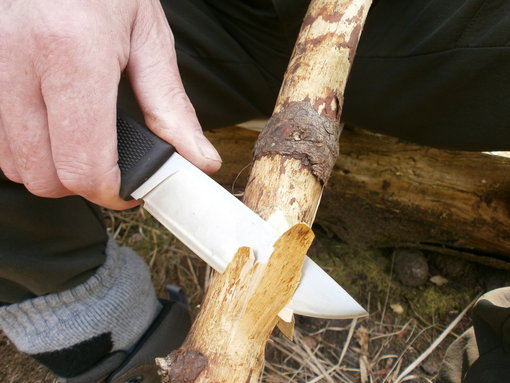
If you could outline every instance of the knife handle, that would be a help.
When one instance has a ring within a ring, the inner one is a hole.
[[[117,109],[117,133],[118,163],[121,173],[121,178],[120,197],[126,200],[132,199],[131,194],[161,167],[171,156],[175,151],[174,147],[154,134],[144,125],[138,122],[121,111]]]

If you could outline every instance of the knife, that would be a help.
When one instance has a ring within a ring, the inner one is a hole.
[[[121,172],[121,185],[120,196],[124,199],[135,199],[144,201],[142,206],[192,251],[219,273],[223,272],[240,247],[246,246],[252,249],[258,262],[267,263],[273,251],[273,245],[282,234],[208,176],[177,153],[172,146],[155,135],[146,127],[119,110],[117,120],[117,130],[119,158],[118,162]],[[301,280],[292,300],[286,307],[301,315],[322,318],[357,318],[368,314],[353,298],[310,258],[306,257],[303,267]]]

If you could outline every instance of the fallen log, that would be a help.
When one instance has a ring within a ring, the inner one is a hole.
[[[459,256],[496,267],[508,269],[510,261],[510,158],[483,153],[441,150],[414,144],[391,137],[361,130],[345,128],[340,139],[340,154],[324,192],[315,222],[350,245],[358,248],[377,247],[417,247],[454,256]],[[252,162],[250,151],[257,137],[257,132],[232,127],[209,132],[208,136],[224,157],[224,166],[215,178],[228,189],[241,194],[246,182],[246,170],[241,170]]]
[[[192,382],[252,383],[259,382],[264,360],[265,345],[278,320],[279,313],[290,300],[299,281],[305,254],[313,236],[307,226],[299,223],[312,224],[324,186],[328,179],[338,154],[338,141],[343,93],[354,53],[371,0],[313,0],[306,15],[280,91],[273,115],[263,133],[258,139],[255,150],[255,159],[244,195],[244,202],[281,231],[289,229],[278,241],[274,252],[267,265],[255,264],[247,249],[241,249],[223,274],[215,275],[206,295],[201,311],[181,349],[158,361],[161,368],[164,382]],[[287,312],[288,325],[285,330],[291,335],[293,314]]]

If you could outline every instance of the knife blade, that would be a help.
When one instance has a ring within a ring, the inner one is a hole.
[[[246,246],[252,249],[258,262],[267,263],[273,251],[273,245],[282,233],[278,231],[221,186],[177,153],[173,147],[155,135],[147,128],[119,110],[117,120],[119,164],[121,171],[121,197],[125,199],[133,198],[144,201],[142,206],[192,251],[218,272],[223,272],[240,247]],[[298,314],[322,318],[353,318],[367,315],[366,311],[333,279],[312,260],[306,257],[302,271],[301,281],[295,292],[292,301],[286,306]]]

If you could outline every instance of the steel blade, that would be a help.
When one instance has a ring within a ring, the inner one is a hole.
[[[144,200],[144,208],[168,229],[190,249],[217,271],[223,272],[234,256],[240,246],[251,247],[254,252],[257,262],[267,263],[273,250],[273,245],[282,233],[278,232],[269,224],[213,180],[178,154],[174,154],[158,172],[132,195],[136,198]],[[307,257],[303,269],[300,283],[289,306],[297,314],[323,318],[350,318],[366,315],[366,311],[322,269]]]

